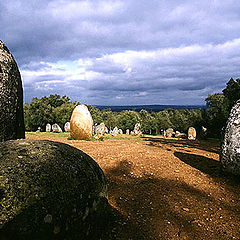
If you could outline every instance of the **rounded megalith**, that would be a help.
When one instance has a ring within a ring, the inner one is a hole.
[[[196,140],[196,129],[193,127],[189,127],[188,132],[188,139],[191,140]]]
[[[95,134],[100,135],[104,135],[106,130],[106,127],[103,121],[102,123],[101,123],[95,127]]]
[[[73,138],[79,140],[84,140],[89,139],[92,137],[93,133],[93,122],[92,117],[86,105],[81,104],[81,105],[76,106],[71,116],[70,125],[70,133]]]
[[[240,100],[238,100],[236,104],[233,107],[230,113],[225,130],[223,140],[221,145],[220,160],[224,170],[231,173],[238,175],[240,175]]]
[[[22,140],[12,140],[4,142],[0,146],[0,235],[4,240],[16,239],[20,240],[33,239],[43,240],[48,239],[97,239],[98,230],[105,220],[105,213],[108,205],[107,200],[107,194],[105,178],[103,172],[97,163],[89,156],[83,152],[75,148],[63,143],[47,141]]]
[[[8,49],[1,40],[0,42],[0,130],[1,128],[0,135],[0,142],[12,139],[25,138],[25,132],[23,112],[23,93],[22,82],[19,70],[17,65],[12,55]]]
[[[172,128],[168,128],[165,132],[165,135],[164,136],[168,138],[170,138],[174,136],[175,134],[174,130]]]
[[[66,122],[64,126],[64,131],[66,132],[70,132],[70,122]]]
[[[56,123],[52,125],[52,131],[55,133],[61,133],[62,131],[61,127],[57,124]]]

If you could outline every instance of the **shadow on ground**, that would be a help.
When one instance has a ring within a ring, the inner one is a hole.
[[[109,198],[110,202],[113,207],[113,215],[116,217],[112,224],[112,229],[103,239],[129,239],[136,240],[140,239],[147,240],[156,239],[234,239],[240,239],[239,226],[239,221],[240,213],[237,206],[230,204],[226,201],[216,199],[207,193],[185,183],[180,181],[164,178],[156,178],[150,175],[146,175],[141,178],[136,177],[132,172],[132,164],[128,161],[122,161],[114,168],[108,169],[105,173],[108,182]],[[178,158],[190,165],[208,174],[212,171],[219,174],[219,164],[213,160],[201,157],[191,162],[191,159],[197,158],[190,153],[190,156],[180,153],[175,153]],[[234,187],[236,183],[226,181],[222,186]],[[239,199],[240,193],[234,191],[233,195],[235,199]],[[232,225],[232,221],[237,223]],[[207,167],[203,167],[204,163]]]
[[[222,174],[222,170],[221,167],[220,162],[214,159],[199,155],[182,152],[175,152],[174,155],[182,161],[190,166],[199,170],[204,173],[208,174],[214,177],[223,175]]]
[[[210,152],[217,153],[219,152],[220,142],[216,140],[197,140],[193,141],[184,139],[177,139],[170,138],[172,139],[157,137],[142,137],[143,140],[150,143],[147,144],[150,146],[159,146],[156,144],[160,143],[161,144],[165,144],[171,147],[191,148],[196,148],[201,150],[205,150]]]

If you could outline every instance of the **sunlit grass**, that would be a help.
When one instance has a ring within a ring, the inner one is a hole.
[[[63,137],[67,138],[70,137],[70,133],[68,132],[57,133],[49,132],[26,132],[26,135],[35,136],[50,137],[52,138],[57,137]]]

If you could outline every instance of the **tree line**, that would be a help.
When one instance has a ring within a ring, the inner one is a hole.
[[[130,110],[126,110],[119,112],[112,112],[111,109],[107,109],[99,110],[96,106],[87,105],[95,124],[99,124],[103,121],[110,130],[116,126],[124,131],[128,129],[132,130],[138,121],[141,125],[141,129],[144,134],[159,134],[162,129],[172,128],[181,132],[186,132],[189,127],[191,126],[196,128],[198,132],[200,131],[202,126],[207,127],[208,137],[220,137],[222,129],[225,125],[230,111],[235,102],[240,98],[240,79],[234,80],[232,77],[228,82],[225,89],[223,89],[222,93],[216,93],[208,96],[205,101],[206,101],[207,109],[194,109],[190,110],[186,109],[167,109],[157,112],[149,112],[143,109],[139,112]],[[47,97],[39,98],[33,98],[30,104],[26,103],[24,104],[25,126],[27,131],[36,131],[40,127],[44,131],[47,123],[53,124],[57,122],[62,129],[66,121],[70,121],[71,114],[76,105],[81,104],[78,102],[71,102],[69,97],[55,94]]]

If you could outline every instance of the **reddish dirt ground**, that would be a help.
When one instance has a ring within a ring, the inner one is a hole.
[[[105,235],[103,239],[143,240],[182,239],[198,239],[217,240],[240,239],[240,179],[222,172],[219,162],[219,143],[215,141],[194,141],[171,139],[150,136],[143,138],[133,137],[129,140],[122,140],[106,139],[102,141],[75,141],[60,137],[48,137],[27,135],[27,138],[36,139],[45,139],[67,143],[82,150],[94,158],[103,170],[107,180],[109,195],[109,202],[115,217],[110,230]]]

